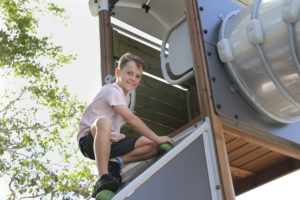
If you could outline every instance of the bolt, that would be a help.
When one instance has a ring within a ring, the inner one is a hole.
[[[236,84],[232,84],[230,85],[230,89],[232,92],[236,92],[238,89],[238,88]]]
[[[224,19],[224,18],[220,13],[218,16],[221,21],[225,20]]]
[[[219,190],[221,188],[220,185],[216,185],[216,189]]]

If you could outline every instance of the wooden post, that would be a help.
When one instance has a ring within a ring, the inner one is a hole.
[[[226,148],[225,141],[224,133],[221,120],[219,116],[215,114],[209,78],[208,67],[206,59],[206,54],[202,32],[201,22],[200,17],[198,10],[197,0],[186,0],[187,21],[189,30],[192,54],[194,64],[194,68],[197,90],[201,114],[202,117],[206,116],[210,117],[213,136],[216,150],[216,154],[220,177],[222,194],[224,199],[229,200],[235,199],[234,189],[231,174]]]
[[[112,34],[112,29],[111,25],[110,12],[108,6],[108,0],[102,0],[100,5],[98,14],[99,18],[99,25],[100,37],[101,67],[100,65],[101,71],[101,75],[102,85],[106,84],[105,83],[105,77],[108,75],[114,75],[113,60],[113,55]]]

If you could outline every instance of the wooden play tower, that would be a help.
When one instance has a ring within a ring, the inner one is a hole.
[[[170,135],[174,137],[208,119],[213,143],[217,177],[217,190],[221,195],[212,195],[211,199],[235,199],[235,196],[299,169],[300,163],[300,114],[297,102],[300,101],[300,75],[297,69],[297,35],[292,35],[295,41],[289,40],[291,34],[296,33],[300,7],[300,0],[287,1],[281,0],[263,1],[197,0],[89,0],[92,15],[99,17],[101,52],[101,70],[102,84],[108,83],[114,74],[116,63],[122,54],[130,52],[144,59],[147,67],[140,86],[136,89],[135,102],[135,112],[152,129],[159,135]],[[161,68],[163,64],[167,64],[166,71],[173,81],[187,75],[183,80],[175,83],[178,87],[173,87],[174,83],[167,83],[164,72]],[[184,72],[178,74],[182,67],[172,70],[172,66],[181,62],[188,63]],[[126,125],[121,130],[128,135],[137,134]],[[264,11],[267,6],[273,9],[276,15],[268,17],[268,10]],[[273,26],[282,27],[278,34],[271,34]],[[118,19],[136,29],[132,29],[117,23]],[[275,44],[278,39],[285,38],[286,43]],[[147,35],[157,38],[158,42],[153,42]],[[275,25],[269,22],[273,19],[281,24]],[[279,50],[284,44],[289,50]],[[261,54],[256,53],[259,48],[264,49]],[[266,66],[264,58],[268,59],[270,64]],[[243,44],[244,36],[249,38]],[[293,43],[296,50],[293,57]],[[245,58],[240,56],[244,50]],[[286,65],[284,60],[281,56],[287,58]]]

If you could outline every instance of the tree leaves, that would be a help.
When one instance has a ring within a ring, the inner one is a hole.
[[[54,44],[49,36],[41,36],[38,32],[39,23],[38,16],[45,15],[66,19],[65,10],[60,8],[51,1],[27,0],[1,0],[0,5],[0,79],[8,81],[6,89],[0,92],[0,180],[8,179],[8,185],[10,189],[10,194],[7,199],[26,199],[30,198],[47,199],[78,199],[89,195],[92,185],[96,178],[93,172],[94,164],[81,156],[75,140],[80,117],[85,105],[75,97],[70,95],[66,86],[60,86],[55,74],[56,70],[75,59],[75,55],[65,55],[62,47]]]

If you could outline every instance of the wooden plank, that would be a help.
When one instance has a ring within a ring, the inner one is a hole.
[[[139,100],[139,99],[144,97],[151,101],[155,102],[157,105],[166,106],[172,111],[169,112],[174,113],[178,113],[177,115],[175,114],[179,119],[186,119],[187,117],[187,113],[186,108],[187,110],[186,102],[182,101],[182,105],[181,106],[173,104],[175,103],[171,101],[173,100],[168,101],[169,97],[165,99],[161,99],[158,97],[151,94],[153,93],[148,93],[142,92],[139,90],[137,90],[136,99]],[[161,111],[161,107],[159,106],[160,107],[156,107],[157,112],[158,111]],[[172,97],[175,98],[177,97]],[[141,102],[144,103],[146,102]],[[180,112],[180,116],[179,114]],[[183,120],[185,121],[187,120]]]
[[[139,42],[122,34],[117,31],[113,31],[115,32],[115,35],[114,36],[118,37],[118,40],[119,44],[122,43],[130,47],[126,48],[129,49],[138,49],[138,50],[143,52],[145,55],[149,55],[146,57],[158,57],[160,56],[160,52],[157,50],[149,46]],[[123,54],[124,53],[120,53],[119,56]]]
[[[174,131],[175,130],[174,128],[170,128],[166,126],[165,125],[155,121],[147,119],[141,117],[142,120],[148,125],[150,129],[159,135],[168,135]]]
[[[260,146],[264,146],[263,147],[275,152],[291,157],[295,158],[300,160],[300,151],[296,148],[299,148],[299,145],[296,146],[296,143],[295,145],[287,146],[277,143],[277,142],[265,139],[264,138],[249,134],[249,133],[239,130],[229,126],[224,126],[224,129],[226,133],[238,138],[241,138],[249,142],[250,143]],[[268,134],[266,133],[265,133],[266,135]]]
[[[157,76],[163,78],[160,66],[160,52],[148,46],[138,42],[121,34],[116,32],[113,36],[119,38],[117,39],[118,43],[115,48],[118,50],[114,55],[115,59],[119,59],[122,54],[129,52],[136,55],[137,55],[143,59],[146,65],[146,67],[145,71],[146,71]]]
[[[152,88],[162,93],[167,94],[173,95],[177,95],[179,96],[177,98],[181,99],[185,99],[185,96],[184,96],[186,92],[178,88],[164,82],[163,82],[156,80],[154,82],[153,78],[146,76],[148,75],[143,75],[142,80],[140,84],[145,87]]]
[[[144,107],[146,106],[137,105],[135,109],[136,114],[140,117],[151,120],[152,119],[162,124],[163,124],[171,129],[175,129],[179,128],[185,124],[185,121],[180,120],[177,118],[171,118],[167,115],[161,112],[155,112],[157,111]]]
[[[174,131],[176,129],[170,129],[170,128],[158,123],[154,121],[148,120],[150,119],[141,118],[148,127],[154,132],[158,135],[162,136],[167,135],[168,135]],[[128,136],[132,136],[141,135],[138,133],[134,130],[128,125],[127,124],[122,127],[121,132]]]
[[[255,174],[247,170],[231,166],[230,167],[232,175],[240,178],[246,178],[252,176],[256,175]]]
[[[220,117],[216,115],[213,101],[207,62],[206,57],[206,53],[204,45],[204,40],[202,32],[202,28],[197,1],[195,0],[185,0],[186,7],[187,21],[189,32],[194,68],[195,77],[197,89],[197,94],[199,106],[201,111],[200,115],[202,118],[206,116],[210,118],[211,122],[212,132],[216,149],[216,155],[218,166],[218,171],[220,176],[221,188],[223,199],[230,200],[235,198],[229,163],[226,150],[224,133]]]
[[[258,158],[264,155],[265,154],[269,153],[271,151],[266,150],[266,149],[259,147],[254,150],[248,153],[242,157],[239,158],[230,162],[230,165],[233,166],[241,168],[242,167],[248,163],[249,163]]]
[[[147,85],[143,84],[146,82],[143,82],[136,90],[138,94],[148,95],[151,94],[151,96],[158,100],[163,102],[174,106],[180,109],[186,109],[186,102],[185,93],[179,92],[181,91],[175,91],[173,92],[177,94],[173,94],[170,92],[164,91],[166,92],[160,91],[162,90],[157,89],[153,86],[151,87],[147,87]]]
[[[233,136],[228,134],[225,134],[225,140],[226,144],[230,142],[232,142],[230,141],[237,139]]]
[[[226,146],[228,154],[229,154],[234,151],[238,149],[247,144],[248,143],[240,139],[236,139],[231,141],[227,143],[226,142]]]
[[[251,145],[253,144],[246,143],[246,144],[235,150],[230,152],[229,154],[228,152],[228,156],[229,162],[230,162],[234,160],[238,160],[237,159],[242,157],[249,153],[250,152],[251,152],[257,148],[259,148],[255,145]]]
[[[100,69],[101,67],[101,75],[102,85],[106,84],[105,83],[105,76],[108,75],[114,75],[113,64],[113,53],[112,34],[110,16],[111,14],[109,10],[100,10],[102,11],[98,12],[99,18],[100,42],[100,46],[101,64]]]
[[[119,33],[117,31],[113,30],[112,32],[113,34],[112,39],[113,37],[113,42],[112,40],[113,46],[113,58],[115,62],[114,61],[114,65],[116,68],[118,63],[117,62],[121,56],[119,48],[119,42],[120,44],[118,35]]]
[[[161,101],[165,103],[170,104],[179,108],[182,109],[186,110],[186,92],[174,87],[165,87],[164,83],[159,83],[159,81],[143,76],[142,80],[140,84],[136,90],[138,95],[139,94],[147,95],[151,94],[151,96],[156,98],[159,101]]]
[[[265,154],[250,162],[243,166],[241,167],[246,170],[250,170],[253,172],[258,172],[264,169],[264,168],[268,168],[277,163],[282,161],[283,160],[287,157],[274,152],[269,152]]]
[[[297,169],[297,167],[295,159],[290,158],[285,160],[262,171],[261,171],[254,176],[235,182],[234,181],[235,191],[237,195],[238,195],[248,191],[275,179],[286,174],[291,172]]]
[[[134,130],[128,125],[127,124],[122,127],[120,132],[124,134],[128,137],[129,136],[137,136],[141,135]]]
[[[182,116],[187,116],[187,113],[183,110],[177,109],[172,106],[165,104],[161,102],[155,101],[152,97],[148,97],[151,95],[143,96],[145,95],[137,95],[136,99],[136,103],[146,107],[150,109],[156,110],[158,109],[163,113],[170,116],[170,117],[182,119]]]

